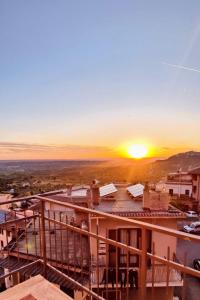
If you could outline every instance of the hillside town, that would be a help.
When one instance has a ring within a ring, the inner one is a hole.
[[[200,300],[200,81],[200,1],[173,0],[163,1],[111,0],[42,0],[0,0],[0,300]]]
[[[200,239],[200,168],[196,168],[187,172],[177,172],[168,174],[165,182],[161,181],[154,185],[147,182],[143,184],[109,183],[101,186],[98,180],[94,180],[88,185],[69,185],[64,189],[60,189],[22,198],[14,197],[13,192],[0,194],[1,218],[0,250],[1,254],[0,266],[1,270],[1,288],[0,299],[8,299],[12,289],[20,293],[20,286],[30,281],[29,289],[32,285],[30,277],[36,276],[37,280],[47,280],[55,284],[59,299],[102,299],[140,299],[184,299],[196,282],[185,280],[182,273],[189,270],[189,274],[199,277],[199,252],[196,244]],[[188,246],[184,244],[186,239],[193,252],[193,257],[187,258]],[[48,283],[42,281],[42,286]],[[40,278],[39,274],[45,276]]]

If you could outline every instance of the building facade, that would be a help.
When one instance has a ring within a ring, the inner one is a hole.
[[[46,195],[42,197],[37,195],[32,197],[31,202],[35,200],[41,204],[32,214],[28,215],[27,212],[30,208],[24,210],[22,219],[25,225],[23,237],[17,237],[11,248],[1,250],[0,269],[0,277],[1,281],[11,278],[11,284],[15,285],[37,274],[42,274],[46,279],[55,284],[68,295],[77,300],[89,299],[108,300],[136,299],[144,300],[155,299],[172,300],[175,287],[183,288],[182,273],[200,277],[200,273],[175,260],[177,238],[200,242],[199,238],[175,230],[177,221],[184,218],[184,214],[170,205],[168,193],[158,193],[145,187],[142,200],[131,198],[125,186],[114,186],[118,190],[109,189],[113,197],[102,195],[97,191],[99,185],[95,184],[91,193],[94,197],[91,208],[53,199]],[[64,207],[74,210],[76,216],[83,215],[86,222],[84,228],[80,223],[67,219]],[[16,230],[20,225],[16,220],[0,223],[0,227],[7,227],[10,223]],[[63,210],[54,212],[60,217],[55,219],[55,213],[51,214],[47,208],[50,203],[49,208],[53,209],[53,203]],[[13,203],[27,200],[13,199]]]
[[[194,200],[195,200],[197,205],[197,209],[200,210],[200,167],[198,168],[196,168],[190,171],[189,173],[192,177],[192,196]]]
[[[121,249],[111,246],[107,247],[103,241],[98,242],[92,239],[91,244],[91,254],[94,262],[93,275],[93,287],[99,286],[103,297],[106,292],[105,288],[106,284],[109,286],[109,299],[116,299],[116,290],[114,293],[113,288],[117,285],[122,288],[118,290],[119,296],[119,300],[126,296],[127,289],[129,289],[129,295],[128,299],[140,299],[140,294],[137,289],[138,285],[139,268],[141,264],[138,254],[131,254]],[[128,218],[131,220],[145,221],[151,224],[163,226],[170,229],[177,229],[177,221],[184,218],[184,213],[169,206],[169,197],[168,193],[158,193],[145,188],[143,197],[140,201],[133,199],[127,191],[127,186],[116,186],[118,191],[112,200],[109,200],[100,198],[98,204],[94,206],[94,210],[105,212],[110,214]],[[141,229],[136,225],[127,225],[121,220],[116,222],[111,219],[92,217],[91,222],[91,229],[94,233],[98,229],[98,234],[121,243],[126,243],[131,247],[139,248],[141,244]],[[152,232],[148,231],[146,236],[147,250],[150,253],[154,252],[157,255],[167,258],[173,259],[176,253],[176,249],[177,239],[169,236],[164,236],[157,232]],[[155,273],[155,284],[154,299],[173,299],[173,287],[182,285],[180,274],[176,273],[170,275],[170,292],[166,295],[165,288],[165,284],[166,270],[161,265],[157,265]],[[147,264],[147,294],[150,297],[152,290],[152,273],[153,271],[150,259]],[[98,271],[96,266],[98,265]]]
[[[175,195],[180,197],[182,196],[191,197],[192,195],[192,175],[186,172],[173,172],[175,173],[170,173],[167,175],[167,179],[165,185],[166,191],[171,195]]]

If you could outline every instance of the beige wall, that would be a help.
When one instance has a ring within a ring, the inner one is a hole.
[[[45,208],[46,210],[59,211],[64,211],[62,212],[69,210],[69,209],[61,204],[61,205],[48,202],[45,202]]]
[[[55,218],[59,220],[59,212],[63,212],[67,214],[69,221],[70,219],[75,217],[75,213],[74,210],[61,205],[52,203],[45,202],[45,210],[49,210],[50,211],[50,215],[53,219],[53,212],[55,212]]]
[[[68,222],[70,222],[73,218],[74,222],[78,225],[82,225],[81,224],[84,220],[88,222],[88,218],[87,214],[79,212],[77,212],[73,209],[58,204],[50,203],[46,202],[45,205],[45,209],[50,211],[50,217],[53,218],[54,218],[53,212],[55,212],[55,218],[58,220],[60,220],[59,212],[63,212],[63,219],[61,219],[64,223],[66,220],[64,216],[66,215],[68,218]]]
[[[154,241],[155,245],[155,253],[160,256],[163,257],[167,257],[167,249],[169,245],[170,247],[170,258],[174,257],[173,256],[173,253],[176,253],[176,238],[175,238],[171,236],[155,232],[153,232],[152,237],[152,244]],[[117,222],[103,219],[99,219],[99,235],[106,236],[106,232],[110,229],[125,228],[137,228],[137,226],[130,226],[128,223],[127,225],[123,222]],[[177,229],[177,220],[175,219],[145,219],[145,222],[151,223],[153,224],[162,226],[173,229]],[[95,257],[97,252],[96,239],[92,238],[91,241],[91,252]],[[93,219],[91,223],[91,228],[93,232],[96,232],[96,219]]]
[[[176,253],[176,248],[177,240],[175,237],[168,235],[156,232],[153,232],[152,237],[152,242],[156,243],[155,244],[155,254],[159,255],[157,256],[165,257],[167,258],[168,247],[170,247],[170,256],[171,260],[173,258],[173,254]],[[175,219],[163,219],[157,220],[159,219],[153,221],[154,226],[155,225],[158,225],[169,228],[173,229],[177,229],[177,220]]]

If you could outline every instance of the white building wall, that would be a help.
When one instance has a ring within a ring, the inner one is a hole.
[[[165,186],[167,192],[169,193],[170,188],[172,191],[173,189],[173,194],[182,195],[186,195],[186,190],[189,190],[189,196],[192,196],[192,183],[191,185],[189,184],[180,184],[166,183]]]
[[[0,230],[0,250],[4,249],[2,248],[8,245],[6,244],[9,243],[11,241],[12,237],[12,235],[11,231],[8,237],[6,237],[6,230]],[[3,242],[3,246],[2,244]]]
[[[58,221],[59,219],[59,212],[61,212],[65,213],[65,216],[66,214],[69,220],[71,220],[69,219],[74,218],[76,217],[76,213],[75,213],[74,209],[73,209],[66,207],[62,206],[62,203],[61,205],[53,203],[46,202],[45,205],[45,210],[49,210],[50,212],[50,217],[53,218],[53,212],[55,212],[55,217]]]
[[[0,206],[0,210],[8,210],[11,205],[10,203],[8,204],[4,204],[2,205],[1,203],[4,202],[12,200],[12,196],[9,194],[0,194]]]

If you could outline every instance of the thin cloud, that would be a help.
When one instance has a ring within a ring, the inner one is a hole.
[[[175,68],[182,69],[188,71],[190,71],[200,73],[200,69],[193,68],[181,65],[174,64],[163,62],[162,63],[162,64]]]
[[[69,150],[73,151],[74,150],[84,151],[93,150],[109,150],[109,148],[107,147],[99,146],[81,145],[48,145],[21,143],[4,142],[0,142],[0,150],[5,149],[15,149],[23,151],[26,150],[31,150],[35,151],[36,150],[41,151],[56,150]]]
[[[69,145],[49,145],[21,143],[4,142],[0,142],[0,159],[19,158],[48,158],[88,158],[93,157],[91,158],[111,157],[116,156],[115,150],[108,147],[101,146],[73,145],[67,144]]]

